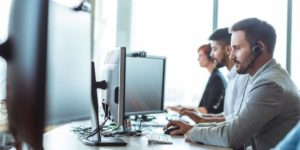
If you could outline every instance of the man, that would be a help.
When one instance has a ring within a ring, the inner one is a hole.
[[[217,114],[219,115],[211,114],[199,114],[198,112],[190,110],[184,110],[180,111],[180,115],[185,115],[189,117],[197,123],[212,122],[221,122],[227,120],[231,120],[236,114],[238,109],[241,105],[241,101],[243,94],[244,94],[248,79],[248,75],[237,75],[235,66],[233,68],[234,63],[229,57],[231,50],[230,42],[231,40],[231,35],[228,31],[228,28],[222,28],[215,31],[210,35],[209,40],[211,41],[212,51],[211,55],[215,62],[220,67],[225,66],[229,72],[228,76],[228,84],[226,90],[224,104],[224,114]]]
[[[171,126],[177,126],[180,128],[170,133],[173,135],[185,133],[187,139],[193,142],[201,142],[205,144],[228,147],[238,148],[245,144],[250,140],[252,147],[260,150],[269,149],[275,146],[297,123],[300,118],[300,99],[295,85],[287,73],[273,58],[274,49],[276,41],[276,36],[275,29],[269,24],[256,18],[249,18],[238,22],[233,25],[231,29],[232,36],[231,39],[231,45],[232,49],[230,57],[234,62],[239,74],[249,74],[251,77],[249,81],[249,88],[245,95],[246,105],[232,121],[211,125],[201,125],[202,127],[193,126],[179,121],[170,121],[166,127]]]

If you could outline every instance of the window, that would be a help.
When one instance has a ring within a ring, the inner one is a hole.
[[[10,10],[11,0],[0,0],[0,22],[1,26],[0,31],[0,43],[1,43],[6,40],[8,34],[8,30],[9,14]]]
[[[235,0],[227,1],[219,0],[219,27],[229,27],[236,22],[243,19],[251,17],[256,17],[265,21],[269,23],[275,28],[277,35],[277,40],[274,55],[275,58],[285,69],[286,65],[286,32],[287,24],[286,26],[287,20],[287,1],[277,0]]]
[[[8,34],[9,14],[11,6],[11,0],[0,0],[0,25],[1,23],[0,32],[0,44],[4,42],[7,38]],[[1,57],[0,58],[0,101],[5,99],[6,97],[6,79],[7,65],[5,60]]]
[[[300,10],[300,2],[296,0],[293,1],[292,16],[292,43],[291,54],[292,52],[291,61],[291,75],[293,80],[296,84],[299,89],[300,87],[300,77],[299,79],[300,74],[299,65],[300,67],[300,62],[299,58],[300,54],[300,46],[298,42],[300,38],[300,14],[299,16]]]
[[[208,36],[212,33],[213,1],[185,0],[133,0],[132,5],[131,43],[131,50],[145,50],[148,54],[166,56],[167,58],[166,83],[165,93],[166,105],[176,105],[178,104],[194,106],[198,106],[200,98],[204,90],[209,74],[207,70],[200,67],[197,60],[197,50],[200,45],[208,43]]]

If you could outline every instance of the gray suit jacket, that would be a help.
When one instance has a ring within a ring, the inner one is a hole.
[[[296,125],[300,118],[300,98],[296,87],[285,70],[273,59],[272,59],[261,68],[249,81],[250,87],[245,97],[245,104],[243,108],[236,118],[228,122],[211,125],[202,125],[193,127],[187,134],[187,138],[194,142],[200,142],[205,144],[219,146],[237,148],[245,144],[253,135],[257,149],[261,150],[268,149],[275,147],[278,142]]]

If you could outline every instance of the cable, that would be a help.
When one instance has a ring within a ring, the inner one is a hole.
[[[102,129],[109,118],[106,118],[102,124],[100,125],[85,138],[88,138],[95,135],[96,134]]]
[[[107,117],[102,124],[98,126],[95,130],[90,133],[87,138],[88,138],[94,135],[100,131],[104,126],[106,122],[108,119]]]
[[[84,138],[91,133],[91,127],[86,127],[79,126],[75,127],[72,127],[74,128],[70,131],[73,131],[78,137],[78,139],[83,139]]]

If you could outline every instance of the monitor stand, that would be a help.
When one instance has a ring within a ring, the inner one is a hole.
[[[95,129],[99,128],[99,115],[98,104],[97,89],[103,89],[103,90],[107,88],[107,84],[106,81],[102,81],[98,82],[96,80],[95,66],[93,60],[91,63],[91,78],[92,102],[91,117],[91,121],[92,131],[97,130]],[[99,132],[95,134],[95,135],[88,138],[83,139],[82,142],[87,145],[96,146],[125,146],[127,143],[120,138],[116,137],[101,137],[101,130],[99,130]]]
[[[87,145],[94,146],[125,146],[128,144],[125,141],[120,138],[116,137],[101,137],[101,136],[97,134],[89,138],[85,139],[82,140],[83,143]]]

